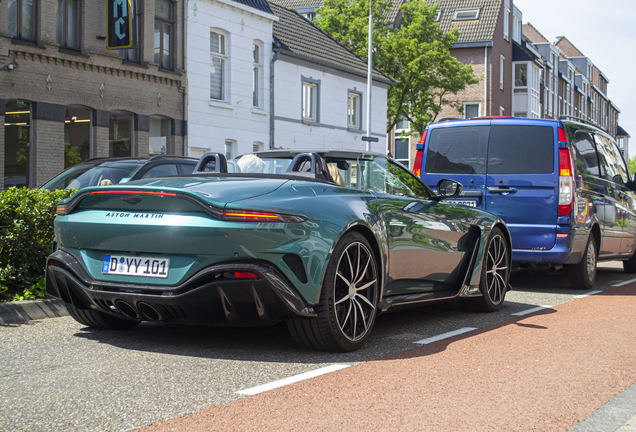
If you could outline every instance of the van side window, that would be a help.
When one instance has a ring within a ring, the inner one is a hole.
[[[430,173],[475,174],[486,174],[486,160],[489,126],[469,126],[471,127],[436,128],[431,131],[426,157],[425,172]]]
[[[599,166],[597,154],[593,139],[591,134],[583,131],[576,132],[575,130],[573,134],[572,142],[573,141],[576,157],[577,173],[598,176],[599,176]]]
[[[624,184],[628,182],[628,177],[627,170],[620,154],[614,148],[610,139],[598,133],[597,132],[594,136],[598,151],[600,163],[601,163],[601,176],[605,179],[620,184]]]
[[[488,165],[487,170],[488,174],[529,174],[550,173],[554,172],[554,157],[555,139],[554,128],[547,126],[494,125],[491,128],[488,149]]]

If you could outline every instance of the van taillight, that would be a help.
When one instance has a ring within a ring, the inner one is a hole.
[[[428,129],[426,129],[423,134],[418,144],[422,144],[422,149],[417,150],[415,159],[414,164],[413,170],[412,170],[415,175],[419,177],[421,174],[421,170],[423,155],[423,148],[425,144]]]
[[[568,149],[559,149],[559,191],[558,212],[558,216],[565,216],[571,214],[573,203],[573,190],[574,184],[573,179],[572,166],[570,153]]]
[[[421,174],[421,170],[423,155],[423,150],[418,150],[416,154],[413,170],[414,174],[419,177]]]
[[[558,141],[561,142],[566,142],[568,141],[566,133],[564,129],[560,127],[558,129]]]
[[[423,134],[419,142],[419,143],[424,144],[425,144],[427,133],[428,129],[426,129],[423,133]]]

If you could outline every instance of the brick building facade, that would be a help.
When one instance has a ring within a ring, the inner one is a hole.
[[[145,157],[161,153],[185,154],[186,128],[184,57],[184,2],[180,0],[132,0],[130,11],[136,21],[135,50],[106,50],[106,3],[101,0],[15,0],[0,2],[0,190],[13,186],[37,187],[69,165],[93,157],[126,156]]]

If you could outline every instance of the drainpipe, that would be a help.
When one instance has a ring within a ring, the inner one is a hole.
[[[275,107],[274,100],[274,63],[277,59],[280,53],[281,49],[280,43],[275,39],[273,41],[273,47],[272,49],[273,53],[270,64],[270,139],[269,146],[270,150],[274,150],[274,132],[275,128],[274,107]]]
[[[483,116],[487,116],[487,99],[488,77],[488,65],[487,61],[488,57],[488,48],[486,45],[485,50],[484,64],[485,70],[484,91],[484,99]]]

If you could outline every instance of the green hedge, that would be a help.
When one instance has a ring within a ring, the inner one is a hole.
[[[58,201],[73,194],[74,190],[62,190],[53,192],[39,189],[12,188],[0,193],[0,301],[32,299],[45,296],[44,289],[44,280],[46,259],[51,252],[54,235],[53,226]]]

